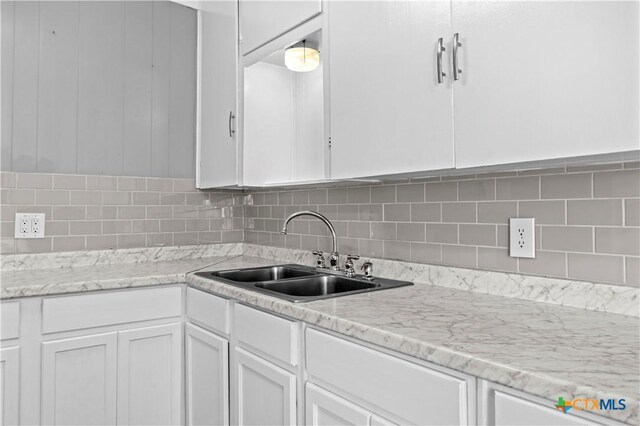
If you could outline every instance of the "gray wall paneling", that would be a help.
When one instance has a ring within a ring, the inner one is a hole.
[[[126,2],[125,7],[125,60],[124,137],[124,154],[123,175],[136,175],[151,176],[151,157],[152,89],[153,37],[152,20],[148,18],[153,15],[153,5],[149,2]]]
[[[39,23],[39,10],[40,4],[36,2],[15,2],[14,7],[14,52],[13,89],[12,156],[12,170],[28,172],[36,170],[37,147],[38,81]]]
[[[197,26],[196,17],[189,9],[180,7],[174,7],[171,16],[171,44],[170,99],[169,134],[169,175],[177,177],[192,177],[191,171],[195,168],[195,143],[191,144],[185,142],[195,140],[196,92],[196,81],[188,77],[196,74],[196,61],[191,52],[180,47],[197,45],[197,34],[195,30]]]
[[[78,123],[78,106],[77,102],[78,92],[78,2],[59,2],[41,2],[40,7],[40,17],[38,99],[38,135],[37,166],[38,172],[74,173],[76,169],[76,151]]]
[[[78,173],[118,175],[122,173],[124,110],[124,2],[80,2],[79,61],[78,124]]]
[[[12,2],[2,1],[2,170],[11,171],[174,177],[195,177],[196,44],[197,34],[196,11],[171,2]]]
[[[170,104],[170,78],[171,42],[171,4],[163,2],[153,4],[153,84],[153,107],[151,161],[151,176],[164,176],[168,174],[169,168],[169,126]]]
[[[0,74],[1,84],[0,92],[1,94],[1,113],[0,122],[2,122],[0,140],[0,166],[2,170],[11,170],[12,160],[12,146],[11,142],[12,138],[13,86],[13,64],[14,2],[0,2],[1,24],[1,46],[0,50],[2,57]]]

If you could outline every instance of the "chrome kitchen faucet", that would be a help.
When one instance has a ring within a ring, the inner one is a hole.
[[[311,216],[316,218],[322,221],[329,229],[332,235],[332,251],[330,255],[329,261],[331,270],[338,271],[340,270],[338,263],[339,263],[339,254],[337,251],[337,239],[335,229],[331,222],[327,218],[321,214],[313,211],[300,211],[290,215],[285,221],[282,229],[280,234],[287,235],[287,226],[290,221],[295,218],[301,216]],[[317,253],[313,253],[319,256],[322,256],[322,251]],[[320,265],[320,262],[317,263]]]

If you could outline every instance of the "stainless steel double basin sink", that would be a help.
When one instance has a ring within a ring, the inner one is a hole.
[[[317,269],[302,265],[289,264],[275,266],[228,270],[209,272],[198,272],[194,275],[206,278],[212,279],[243,288],[294,302],[303,302],[374,291],[404,286],[414,285],[410,282],[379,278],[368,280],[361,276],[351,278],[345,276],[343,272]]]

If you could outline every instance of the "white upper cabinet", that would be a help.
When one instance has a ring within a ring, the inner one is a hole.
[[[276,1],[254,0],[240,0],[240,15],[242,50],[243,55],[248,53],[265,44],[311,18],[321,12],[321,0]]]
[[[450,2],[440,1],[431,2],[413,1],[341,1],[328,4],[330,39],[330,53],[331,167],[331,179],[338,179],[450,168],[454,167],[452,98],[449,73],[442,84],[437,82],[436,51],[438,39],[451,34]],[[448,63],[445,51],[442,58],[444,68]]]
[[[237,106],[237,56],[238,37],[237,28],[237,2],[231,1],[200,2],[203,9],[199,11],[199,62],[198,73],[199,85],[198,98],[199,110],[198,114],[197,171],[196,176],[198,189],[238,185],[238,150],[236,135],[238,117]]]
[[[454,91],[456,165],[459,168],[635,150],[640,148],[638,129],[640,112],[638,104],[639,78],[638,22],[639,2],[587,1],[574,2],[522,1],[453,1],[452,5],[453,31],[459,34],[461,46],[458,53],[461,79],[453,83]]]

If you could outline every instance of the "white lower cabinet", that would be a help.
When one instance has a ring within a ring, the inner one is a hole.
[[[229,425],[229,375],[228,352],[228,341],[199,327],[187,323],[185,328],[186,360],[187,425]]]
[[[117,400],[117,425],[176,425],[181,423],[182,367],[182,323],[167,324],[118,332],[118,377]]]
[[[306,426],[348,425],[391,426],[395,424],[372,413],[359,406],[352,403],[341,397],[331,393],[313,384],[307,383],[305,397],[306,400],[305,413]]]
[[[41,393],[40,417],[42,425],[128,425],[132,424],[175,425],[182,423],[183,380],[182,297],[183,289],[179,285],[166,287],[43,298],[41,304],[42,310],[22,318],[23,324],[42,321],[42,335],[20,336],[41,342]]]
[[[18,346],[0,348],[0,425],[14,425],[19,423],[19,394],[20,389],[19,382],[19,356],[20,350]]]
[[[485,426],[553,426],[560,425],[567,426],[590,425],[603,425],[624,426],[620,422],[584,411],[571,410],[565,413],[556,409],[554,401],[548,400],[497,384],[482,380],[479,384],[479,424]]]
[[[116,425],[117,364],[118,360],[117,349],[117,333],[112,332],[87,336],[50,341],[43,343],[42,356],[42,380],[41,421],[43,425]]]
[[[306,329],[306,369],[309,380],[347,397],[371,411],[405,424],[434,425],[459,425],[475,423],[475,378],[455,371],[434,366],[429,367],[402,359],[329,334],[312,329]]]
[[[183,404],[186,400],[186,424],[191,425],[351,425],[386,426],[403,424],[508,426],[515,425],[623,425],[612,419],[577,409],[564,413],[556,409],[551,401],[446,368],[395,353],[359,341],[190,288],[185,311],[182,306],[184,289],[177,286],[145,290],[109,292],[51,298],[35,299],[20,304],[3,303],[3,339],[0,349],[0,425],[21,424],[66,425],[179,425],[184,423]],[[143,302],[150,297],[155,307]],[[183,313],[187,322],[183,331]]]
[[[234,348],[234,366],[236,377],[236,417],[238,425],[296,425],[296,375],[277,366],[240,348]]]

